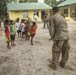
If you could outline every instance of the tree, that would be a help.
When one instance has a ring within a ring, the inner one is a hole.
[[[59,0],[61,1],[53,0],[44,0],[46,4],[47,4],[53,7],[56,6],[66,0]]]
[[[44,0],[46,4],[47,4],[51,6],[52,6],[52,7],[57,5],[57,1],[55,0]]]
[[[7,7],[7,2],[9,2],[9,0],[0,0],[0,18],[2,18],[4,14],[5,14],[7,10],[6,5]]]
[[[20,3],[27,2],[37,2],[37,0],[19,0]]]

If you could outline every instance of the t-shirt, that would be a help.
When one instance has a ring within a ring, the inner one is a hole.
[[[24,23],[21,23],[21,27],[22,27],[21,31],[24,32],[25,30],[24,31],[25,25]]]
[[[36,32],[37,26],[36,25],[32,25],[31,28],[31,34],[35,34]]]
[[[16,22],[15,27],[16,25],[16,30],[20,30],[20,22]]]
[[[10,26],[9,25],[5,25],[5,34],[6,36],[10,36]]]
[[[16,31],[16,29],[15,25],[10,25],[10,33],[11,35],[15,35]]]
[[[38,16],[36,15],[34,15],[33,19],[34,17],[34,21],[35,19],[37,22]]]
[[[43,18],[44,22],[48,22],[49,19],[47,15],[46,14]]]
[[[30,32],[30,28],[31,26],[30,25],[26,25],[24,29],[26,30],[24,31]]]

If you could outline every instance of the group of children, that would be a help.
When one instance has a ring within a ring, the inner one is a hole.
[[[16,32],[17,30],[18,38],[20,37],[22,38],[26,38],[26,40],[29,40],[31,37],[31,45],[33,45],[33,37],[35,36],[37,27],[36,22],[31,23],[31,21],[29,18],[26,22],[23,18],[21,21],[21,23],[18,17],[15,23],[13,20],[8,21],[10,20],[5,20],[5,27],[4,25],[5,30],[6,40],[7,44],[7,48],[10,49],[11,49],[11,46],[15,46],[17,44],[14,43],[15,39]],[[11,45],[10,47],[10,43],[11,41]]]

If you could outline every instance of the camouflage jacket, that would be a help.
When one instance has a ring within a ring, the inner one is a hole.
[[[51,37],[53,40],[64,40],[69,39],[69,33],[67,27],[68,29],[68,26],[65,19],[63,17],[57,13],[55,15],[51,16],[51,18],[49,20],[49,24]]]

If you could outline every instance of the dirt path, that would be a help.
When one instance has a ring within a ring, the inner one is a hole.
[[[76,21],[74,24],[71,22],[67,23],[69,24],[69,28],[71,40],[70,41],[71,45],[70,54],[69,60],[65,69],[64,69],[60,67],[59,66],[57,71],[55,71],[48,67],[50,66],[47,66],[51,63],[52,53],[52,41],[49,41],[50,37],[48,31],[48,29],[47,28],[43,29],[43,25],[42,23],[38,24],[37,34],[36,35],[34,41],[34,46],[32,46],[30,45],[30,41],[26,41],[25,39],[19,38],[19,40],[16,36],[16,46],[11,49],[11,50],[6,49],[6,46],[4,34],[2,33],[4,35],[0,36],[0,75],[76,75],[76,46],[75,48],[76,42],[76,37],[75,39],[76,35],[75,36],[76,27],[75,29],[76,25],[75,27]],[[71,25],[72,23],[72,27]]]

